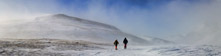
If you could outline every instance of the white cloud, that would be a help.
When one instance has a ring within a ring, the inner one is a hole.
[[[196,6],[187,17],[190,19],[194,19],[194,21],[189,20],[194,23],[196,24],[192,24],[189,26],[193,26],[187,33],[183,33],[182,35],[177,36],[173,36],[173,41],[176,41],[180,43],[193,44],[220,44],[221,37],[220,33],[221,35],[221,18],[220,20],[221,16],[220,17],[221,13],[221,2],[217,0],[211,3],[205,4],[201,4]],[[187,21],[186,21],[186,22],[190,23]]]

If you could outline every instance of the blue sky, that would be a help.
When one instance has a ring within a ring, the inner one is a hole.
[[[152,36],[160,38],[165,38],[172,36],[187,33],[198,27],[196,25],[201,24],[199,23],[203,21],[200,20],[203,13],[210,12],[210,11],[209,7],[215,7],[213,8],[212,9],[217,9],[215,6],[219,5],[216,0],[12,0],[14,1],[8,0],[0,0],[0,7],[1,11],[0,16],[5,18],[9,15],[21,15],[25,16],[43,14],[66,14],[68,15],[86,19],[100,22],[108,24],[113,25],[121,29],[122,31],[130,33],[139,36]],[[218,11],[214,11],[212,12],[216,12]]]

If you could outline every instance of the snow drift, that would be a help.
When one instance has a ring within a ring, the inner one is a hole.
[[[13,25],[2,27],[0,28],[3,28],[0,33],[1,33],[0,36],[1,38],[26,39],[39,39],[43,38],[52,39],[56,39],[75,40],[83,40],[97,42],[107,43],[111,43],[115,40],[118,39],[118,41],[122,42],[122,41],[126,36],[128,39],[130,44],[152,44],[153,41],[145,40],[143,39],[127,33],[125,33],[121,31],[117,28],[113,26],[102,23],[97,22],[83,19],[75,17],[68,16],[63,14],[54,14],[56,15],[52,15],[46,16],[38,17],[34,20],[30,22],[25,22],[27,23]],[[168,41],[167,43],[169,43]]]

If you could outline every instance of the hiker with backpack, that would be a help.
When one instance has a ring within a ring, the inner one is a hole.
[[[126,37],[123,41],[124,45],[124,49],[128,48],[127,47],[127,45],[128,41]]]
[[[116,51],[117,49],[117,45],[120,43],[116,40],[114,41],[115,49]]]

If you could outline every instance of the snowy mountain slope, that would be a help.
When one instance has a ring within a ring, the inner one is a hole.
[[[23,39],[42,38],[57,39],[76,40],[83,40],[95,42],[101,42],[113,44],[111,43],[116,39],[118,39],[121,43],[125,36],[126,37],[128,38],[130,44],[149,44],[147,45],[153,44],[153,41],[148,41],[130,34],[125,33],[121,31],[117,28],[113,26],[97,22],[88,20],[82,19],[75,17],[68,16],[63,14],[54,14],[56,15],[52,15],[46,16],[38,17],[34,20],[30,22],[22,24],[13,25],[5,27],[0,36],[2,38],[14,38]],[[155,42],[154,44],[156,44]]]

